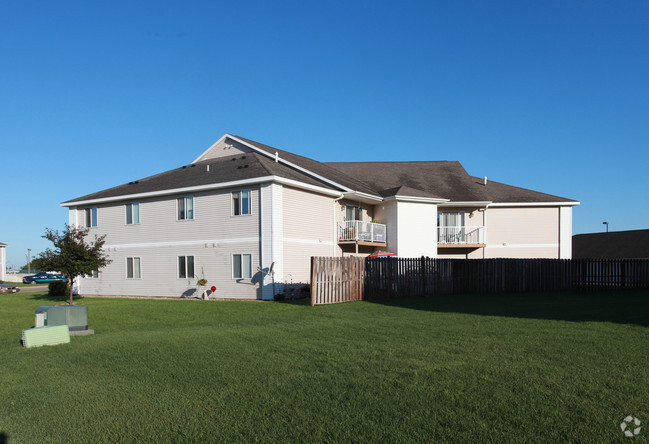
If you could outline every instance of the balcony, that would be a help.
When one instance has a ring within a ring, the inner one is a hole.
[[[338,244],[347,243],[354,243],[358,245],[380,246],[387,247],[386,229],[386,225],[368,222],[358,221],[346,221],[337,223]]]
[[[480,248],[485,247],[485,227],[481,226],[474,227],[458,226],[438,226],[438,248]]]

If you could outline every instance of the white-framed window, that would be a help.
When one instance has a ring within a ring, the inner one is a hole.
[[[345,212],[345,221],[358,221],[362,220],[362,206],[346,205]]]
[[[83,276],[86,277],[84,278],[95,279],[99,278],[99,274],[97,270],[93,270],[90,274]]]
[[[439,227],[463,227],[465,224],[465,212],[438,212],[437,218]]]
[[[90,208],[86,208],[84,212],[84,221],[85,227],[97,227],[97,219],[98,211],[97,207],[92,207]]]
[[[135,224],[140,224],[139,207],[139,202],[129,203],[125,204],[125,221],[127,225]]]
[[[232,254],[232,273],[233,279],[252,279],[252,254]]]
[[[139,257],[126,257],[126,275],[127,279],[141,279],[141,262]]]
[[[178,256],[178,278],[191,278],[195,277],[194,268],[194,256]]]
[[[177,220],[194,220],[194,201],[193,196],[187,196],[183,197],[177,198]]]
[[[241,191],[237,191],[232,193],[232,214],[236,216],[241,215],[246,215],[251,214],[251,190],[243,190]]]

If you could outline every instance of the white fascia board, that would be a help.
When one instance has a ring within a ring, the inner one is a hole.
[[[479,208],[491,206],[492,202],[490,201],[481,201],[451,202],[450,201],[439,205],[443,208],[446,207],[479,207]]]
[[[278,156],[278,161],[295,169],[339,188],[345,191],[352,191],[351,189],[327,178],[319,175],[309,170],[299,166],[279,157]],[[240,139],[234,136],[227,134],[223,137],[228,137],[252,149],[257,152],[266,156],[274,160],[275,159],[275,155],[259,148]]]
[[[343,194],[339,191],[333,190],[309,184],[294,180],[276,176],[271,176],[274,178],[273,181],[281,184],[315,192],[331,196],[339,197]]]
[[[103,198],[84,200],[86,201],[64,202],[59,205],[65,207],[73,207],[94,204],[114,202],[155,197],[178,194],[237,187],[263,183],[268,182],[274,182],[333,196],[338,196],[342,193],[324,188],[272,175],[235,181],[189,187],[171,189],[142,193],[114,196]]]
[[[489,204],[489,208],[498,207],[547,207],[570,206],[575,206],[580,205],[580,202],[525,202],[521,203],[493,203]]]
[[[411,196],[405,196],[397,195],[395,196],[391,196],[384,199],[385,202],[391,201],[395,200],[399,202],[406,202],[423,203],[440,204],[445,203],[449,201],[449,199],[435,198],[430,198]]]
[[[347,199],[364,201],[368,203],[377,202],[382,202],[384,199],[379,196],[377,196],[365,193],[352,191],[353,192],[349,192],[343,193],[343,197]]]

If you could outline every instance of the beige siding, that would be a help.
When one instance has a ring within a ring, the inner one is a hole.
[[[310,282],[310,256],[332,256],[334,244],[333,198],[288,187],[284,187],[283,195],[284,249],[284,275],[286,283],[295,282]]]
[[[202,160],[224,157],[233,157],[254,151],[252,149],[228,138],[226,139],[222,141],[211,147],[209,151],[202,156]]]
[[[559,254],[559,207],[533,207],[503,208],[493,207],[486,210],[487,229],[487,247],[484,255],[489,258],[498,257],[509,257],[518,258],[522,257],[557,258]]]
[[[209,286],[216,285],[218,297],[255,299],[259,297],[259,277],[256,271],[260,264],[259,188],[252,188],[251,201],[252,215],[232,216],[231,204],[231,190],[221,190],[194,194],[194,220],[177,221],[176,197],[140,200],[140,225],[125,225],[125,204],[107,204],[98,206],[98,227],[90,229],[90,236],[107,234],[106,247],[113,262],[103,270],[99,279],[84,279],[81,284],[80,294],[154,296],[180,297],[188,288],[196,288],[196,281],[203,276],[208,280]],[[233,253],[249,253],[253,255],[253,279],[238,281],[232,279],[232,257]],[[196,278],[187,280],[177,279],[177,259],[178,255],[194,255]],[[140,280],[126,279],[126,257],[141,257],[142,276]]]

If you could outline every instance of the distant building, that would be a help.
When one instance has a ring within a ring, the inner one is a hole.
[[[577,259],[584,258],[609,259],[649,258],[649,229],[643,230],[636,230],[582,234],[574,235],[572,241],[572,248],[573,258]]]

